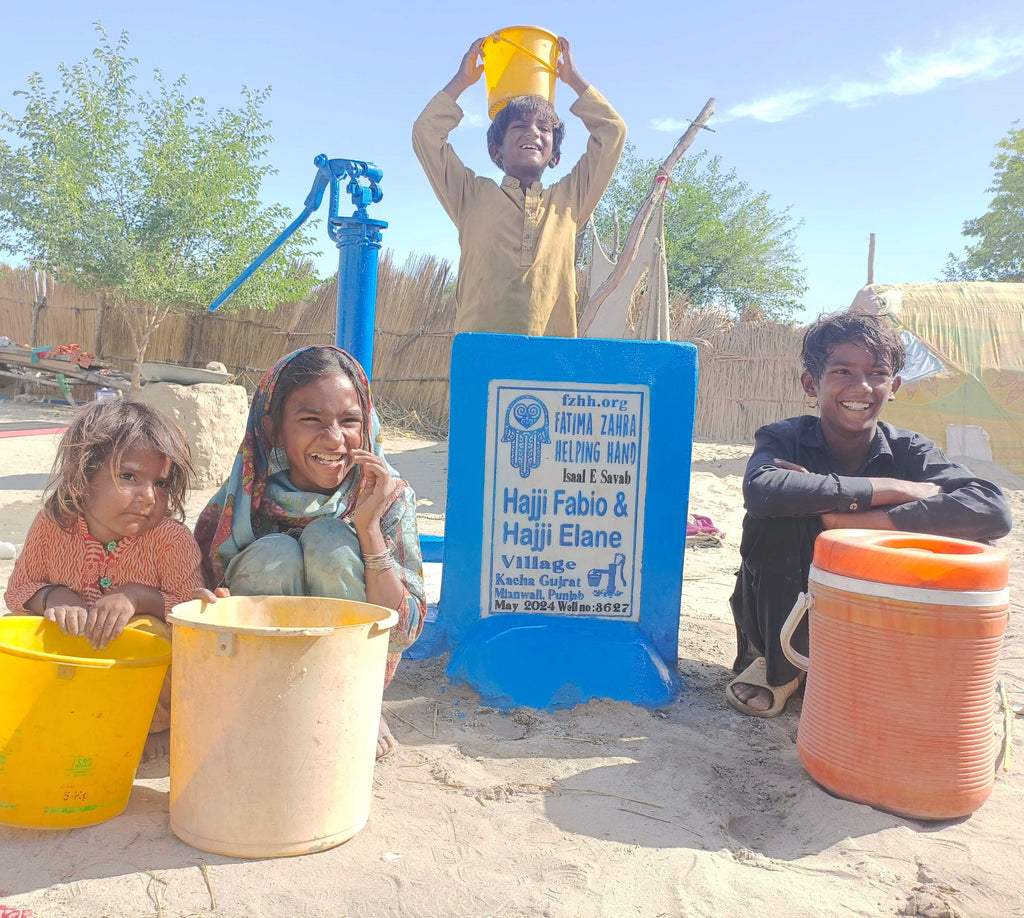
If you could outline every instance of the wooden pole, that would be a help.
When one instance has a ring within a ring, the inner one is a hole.
[[[103,351],[103,339],[106,304],[106,294],[104,291],[101,295],[96,324],[94,331],[94,345],[93,350],[97,357],[101,358],[104,356]]]
[[[196,366],[198,362],[198,357],[204,324],[209,312],[205,310],[201,313],[193,313],[188,316],[186,323],[186,337],[184,350],[186,354],[185,363],[189,366]]]
[[[34,273],[34,281],[35,297],[32,306],[30,322],[30,336],[29,340],[30,346],[34,348],[38,345],[38,327],[41,308],[45,308],[47,299],[46,274],[37,270]]]
[[[867,274],[867,285],[874,285],[874,266],[875,244],[875,234],[871,233],[869,237],[868,267]]]
[[[623,248],[611,272],[600,286],[589,298],[579,322],[578,334],[584,335],[593,321],[600,307],[611,292],[618,284],[634,261],[645,229],[655,205],[657,198],[664,190],[663,182],[669,180],[675,165],[692,143],[701,129],[714,113],[715,99],[710,98],[659,168],[647,195],[640,205],[623,242]]]

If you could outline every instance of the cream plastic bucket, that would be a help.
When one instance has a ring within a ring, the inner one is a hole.
[[[126,629],[103,650],[94,650],[85,638],[64,635],[56,624],[35,616],[4,616],[0,622],[0,823],[13,826],[63,829],[93,825],[119,815],[126,806],[171,655],[171,644],[164,638],[140,630]]]
[[[539,95],[554,104],[559,49],[557,36],[547,30],[530,26],[513,26],[496,31],[484,40],[482,50],[489,116],[492,120],[510,99],[522,95]]]
[[[287,856],[310,853],[338,845],[357,833],[368,820],[389,633],[398,613],[370,604],[336,599],[270,596],[224,598],[215,603],[189,602],[176,606],[171,615],[175,653],[171,711],[170,822],[174,834],[189,844],[208,852],[241,857]]]

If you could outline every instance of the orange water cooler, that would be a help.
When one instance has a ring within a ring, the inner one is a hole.
[[[816,541],[807,594],[802,595],[783,629],[783,651],[794,664],[808,671],[797,741],[798,756],[811,777],[836,795],[904,816],[922,819],[948,819],[971,814],[987,799],[993,786],[996,748],[993,727],[996,669],[1008,617],[1008,558],[1000,550],[974,542],[913,533],[859,530],[835,530],[822,533]],[[809,659],[792,650],[791,636],[805,612],[809,619]]]

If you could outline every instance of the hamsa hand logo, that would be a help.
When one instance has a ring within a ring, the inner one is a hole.
[[[543,444],[550,443],[547,408],[541,400],[531,395],[523,395],[513,399],[506,412],[502,442],[511,443],[509,461],[511,467],[518,469],[521,477],[526,478],[540,464]]]

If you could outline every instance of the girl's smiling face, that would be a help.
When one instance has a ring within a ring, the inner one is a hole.
[[[900,377],[893,374],[891,366],[885,359],[876,357],[859,341],[847,341],[836,346],[826,361],[821,378],[816,383],[809,372],[803,372],[802,381],[806,394],[817,398],[823,427],[829,433],[849,435],[874,434],[876,422],[887,401],[891,400],[900,385]]]
[[[364,420],[359,397],[351,380],[345,375],[335,374],[319,377],[289,393],[283,405],[278,430],[269,417],[263,419],[264,430],[269,439],[284,450],[289,466],[288,473],[291,484],[299,490],[329,494],[338,488],[353,466],[351,450],[365,448]]]
[[[171,466],[170,459],[151,449],[140,447],[128,447],[123,453],[118,467],[112,467],[112,457],[108,456],[90,481],[83,503],[83,515],[90,534],[101,542],[117,541],[128,536],[137,537],[154,528],[167,517]]]

